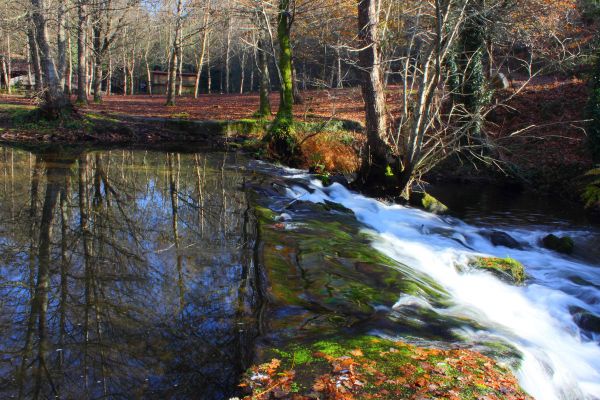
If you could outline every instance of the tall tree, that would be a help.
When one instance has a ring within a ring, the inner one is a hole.
[[[32,17],[35,28],[37,43],[39,47],[41,65],[45,81],[43,101],[41,108],[45,116],[49,118],[57,118],[61,116],[69,106],[69,102],[64,92],[64,86],[61,86],[53,54],[50,47],[48,32],[48,16],[51,15],[45,0],[31,0],[32,10]],[[60,58],[65,55],[59,55]]]
[[[279,43],[279,61],[280,87],[280,102],[278,111],[274,121],[268,133],[265,138],[273,155],[279,158],[287,161],[293,163],[299,154],[298,144],[293,125],[293,106],[294,102],[293,93],[292,51],[291,40],[291,29],[293,21],[292,7],[294,0],[279,0],[277,19],[278,23],[277,30],[277,36]]]
[[[366,187],[379,185],[385,177],[386,168],[389,164],[388,155],[390,147],[387,142],[387,123],[383,82],[379,31],[381,0],[359,0],[357,4],[358,8],[359,65],[361,77],[361,87],[365,108],[366,133],[367,139],[366,147],[363,152],[363,159],[359,177],[361,184]]]
[[[77,54],[78,68],[77,75],[78,79],[77,96],[77,103],[82,104],[87,104],[87,59],[86,55],[87,53],[87,45],[86,41],[87,33],[87,25],[88,17],[86,7],[86,0],[77,0],[77,10],[78,14],[77,27],[77,41],[78,47]]]
[[[175,106],[176,84],[178,61],[181,50],[181,37],[180,32],[182,28],[182,24],[183,0],[177,0],[175,20],[175,32],[173,36],[173,42],[171,47],[169,68],[168,75],[167,100],[165,105],[169,106]]]

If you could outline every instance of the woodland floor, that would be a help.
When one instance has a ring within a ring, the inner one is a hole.
[[[556,179],[561,179],[560,174],[573,175],[590,167],[592,162],[585,148],[584,112],[587,96],[587,87],[583,81],[575,78],[565,79],[544,76],[532,82],[504,106],[497,108],[488,115],[488,129],[500,147],[500,159],[514,164],[525,177],[534,174],[550,175],[557,174]],[[176,106],[165,107],[165,97],[141,95],[127,96],[116,95],[106,96],[101,104],[91,104],[80,110],[120,118],[128,116],[170,118],[197,120],[234,120],[251,118],[258,107],[258,94],[202,94],[196,99],[189,97],[178,97]],[[297,120],[326,120],[330,118],[352,120],[364,124],[363,104],[359,87],[346,89],[312,90],[303,92],[304,103],[294,107]],[[400,87],[390,87],[387,96],[391,116],[396,115],[400,102]],[[336,167],[335,156],[340,153],[338,148],[331,154],[327,154],[327,149],[315,142],[308,150],[312,152],[322,151],[325,165]],[[33,104],[33,100],[21,97],[0,95],[0,103]],[[520,82],[513,82],[513,87],[501,93],[499,97],[506,98],[516,91]],[[272,108],[276,112],[279,100],[276,92],[271,96]],[[351,169],[355,162],[346,162],[345,169]]]

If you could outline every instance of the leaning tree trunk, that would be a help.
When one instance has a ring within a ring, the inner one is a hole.
[[[359,183],[366,187],[377,187],[385,178],[388,165],[388,156],[389,148],[386,141],[387,127],[385,104],[385,97],[382,79],[381,54],[379,45],[380,41],[378,29],[379,21],[378,0],[359,0],[358,5],[359,41],[360,39],[359,65],[362,83],[361,88],[365,106],[365,112],[367,143],[363,153],[363,158],[359,176]]]
[[[207,7],[204,12],[202,34],[201,47],[200,52],[200,56],[198,61],[198,65],[196,77],[194,91],[194,98],[198,97],[200,89],[200,80],[202,72],[206,51],[206,47],[208,38],[209,30],[208,26],[210,17],[210,3],[211,2],[207,1]]]
[[[46,17],[48,13],[43,0],[31,0],[33,11],[33,20],[36,30],[37,42],[39,47],[42,70],[45,78],[45,86],[43,102],[41,108],[46,117],[55,119],[61,116],[68,106],[68,100],[64,93],[64,87],[60,85],[59,78],[53,56],[50,49]]]

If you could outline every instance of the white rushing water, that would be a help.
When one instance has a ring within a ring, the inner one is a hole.
[[[487,328],[488,332],[502,338],[516,347],[524,355],[520,370],[515,371],[523,388],[538,400],[567,399],[600,399],[600,346],[591,339],[582,339],[580,330],[574,322],[568,308],[579,307],[596,315],[600,314],[600,266],[586,264],[541,248],[537,242],[548,232],[522,229],[503,230],[529,245],[523,250],[495,247],[480,233],[482,229],[452,218],[443,218],[417,209],[383,203],[350,191],[337,183],[324,189],[319,181],[312,181],[313,194],[298,186],[288,189],[289,197],[313,202],[334,201],[353,211],[360,222],[376,232],[373,247],[394,259],[429,276],[448,291],[453,303],[452,307],[435,310],[440,314],[471,318]],[[475,255],[509,256],[523,263],[530,278],[526,286],[514,286],[503,282],[489,273],[468,269],[460,273],[455,266],[465,264]],[[586,286],[573,283],[573,276],[595,284]],[[400,296],[396,307],[400,307],[412,299]],[[483,333],[464,331],[462,335],[478,335]],[[585,235],[586,232],[568,232],[572,235]],[[452,234],[435,234],[441,230]]]

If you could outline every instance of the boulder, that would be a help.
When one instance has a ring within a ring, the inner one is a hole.
[[[501,279],[510,283],[521,284],[525,281],[526,276],[524,266],[518,261],[510,258],[482,257],[478,257],[469,262],[470,267],[482,270],[488,271],[495,275]]]
[[[549,234],[542,239],[542,245],[546,248],[560,253],[567,254],[572,254],[574,249],[574,242],[572,238],[568,236],[559,237],[553,234]]]
[[[349,187],[349,182],[345,175],[341,174],[335,174],[330,176],[329,181],[329,185],[336,183],[337,183],[347,188]]]
[[[518,241],[508,234],[502,231],[496,230],[492,230],[488,231],[481,232],[483,236],[487,237],[494,246],[501,246],[513,249],[523,249],[522,245]]]
[[[412,192],[409,202],[412,205],[418,207],[435,214],[443,214],[448,211],[448,207],[441,202],[437,199],[429,194],[425,192]]]

